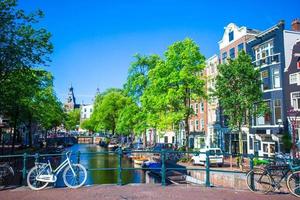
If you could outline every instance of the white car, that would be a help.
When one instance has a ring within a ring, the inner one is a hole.
[[[199,155],[195,155],[191,157],[193,164],[194,165],[201,164],[206,165],[206,152],[209,151],[210,153],[209,160],[210,158],[210,164],[215,164],[221,167],[222,166],[224,162],[224,158],[223,153],[220,148],[210,148],[206,149],[201,149]]]

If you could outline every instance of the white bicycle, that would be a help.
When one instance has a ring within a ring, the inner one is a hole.
[[[66,186],[70,188],[78,188],[84,185],[85,182],[87,178],[87,172],[85,168],[85,167],[80,164],[73,164],[70,159],[71,152],[67,152],[66,154],[66,158],[56,169],[52,169],[50,161],[48,159],[48,163],[40,163],[36,162],[34,167],[30,170],[27,176],[27,183],[29,187],[33,190],[40,190],[46,187],[49,183],[53,183],[57,181],[57,175],[65,168],[64,172],[63,173],[63,180]]]

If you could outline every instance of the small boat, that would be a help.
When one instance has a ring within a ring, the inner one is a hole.
[[[107,141],[106,143],[104,140],[100,140],[99,142],[99,146],[104,147],[108,147]]]
[[[132,157],[134,164],[141,165],[145,162],[148,161],[148,158],[142,157],[134,157],[133,159]]]
[[[113,151],[117,149],[118,148],[118,144],[115,142],[110,142],[107,147],[108,147],[109,150]]]

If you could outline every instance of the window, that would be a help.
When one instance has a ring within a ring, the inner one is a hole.
[[[198,108],[198,104],[196,102],[195,107],[195,111],[196,109],[195,113],[198,114],[199,110]]]
[[[239,52],[243,50],[244,50],[244,43],[242,43],[238,45],[238,52]]]
[[[195,129],[198,130],[199,130],[199,121],[197,120],[195,120]]]
[[[291,94],[291,104],[295,111],[296,110],[300,110],[300,92],[294,92],[292,93]]]
[[[191,104],[190,107],[192,111],[190,112],[194,112],[193,104]]]
[[[90,108],[90,112],[92,113],[92,108]]]
[[[223,52],[225,53],[222,53],[222,63],[225,63],[227,58],[227,52]]]
[[[263,90],[267,90],[270,89],[269,78],[269,74],[267,70],[265,70],[261,72],[262,84],[262,88]]]
[[[275,118],[275,123],[278,124],[278,120],[281,119],[281,101],[280,99],[276,99],[274,102],[274,106]]]
[[[271,113],[269,112],[267,112],[262,116],[257,117],[257,123],[255,124],[260,125],[270,125],[271,123]],[[267,101],[265,102],[266,104],[267,110],[271,111],[271,101]]]
[[[231,48],[230,51],[230,58],[234,59],[235,57],[235,48]]]
[[[86,118],[86,114],[84,114],[84,120]]]
[[[253,138],[249,136],[249,149],[252,150],[253,148]]]
[[[201,130],[204,130],[204,121],[205,120],[201,119]]]
[[[290,74],[289,77],[289,83],[292,84],[297,84],[298,82],[298,73],[293,73],[295,74]]]
[[[268,152],[268,144],[263,144],[263,152],[269,153]]]
[[[263,44],[256,47],[255,46],[255,50],[256,60],[264,59],[269,56],[272,55],[273,55],[273,41],[269,41],[269,42]],[[264,62],[260,63],[263,64],[267,64]]]
[[[84,110],[85,113],[87,111],[85,107]]]
[[[279,68],[274,68],[273,73],[273,88],[280,88],[280,77]]]
[[[229,41],[230,43],[233,39],[234,41],[234,32],[232,31],[230,31],[228,37],[229,35]]]
[[[200,111],[201,113],[204,112],[204,103],[202,101],[200,104]]]

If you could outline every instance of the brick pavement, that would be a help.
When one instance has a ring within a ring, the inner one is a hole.
[[[103,185],[83,187],[78,189],[58,188],[59,189],[49,188],[39,191],[33,191],[26,187],[16,188],[18,189],[6,190],[0,191],[0,200],[71,200],[143,200],[190,200],[188,199],[197,200],[270,200],[293,200],[300,199],[288,194],[269,194],[271,195],[258,194],[243,190],[237,190],[221,188],[208,188],[197,186],[173,186],[161,187],[160,185],[140,184],[138,185],[127,185],[123,186],[109,185]]]

